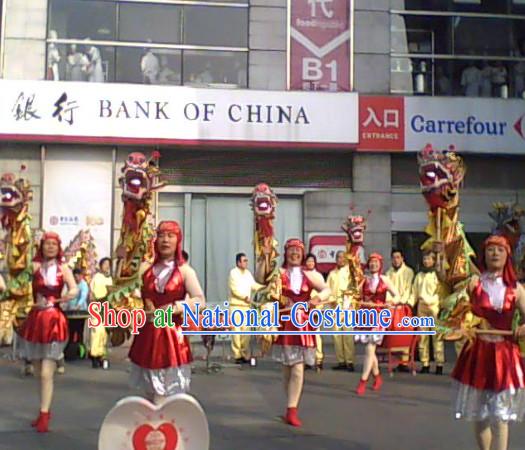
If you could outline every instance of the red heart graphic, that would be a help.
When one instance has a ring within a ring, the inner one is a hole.
[[[176,450],[178,439],[178,433],[175,427],[171,424],[166,422],[161,425],[156,429],[148,424],[144,424],[138,427],[133,434],[132,442],[133,442],[133,450],[149,450],[147,444],[147,439],[149,434],[156,431],[161,432],[165,438],[165,444],[163,450]]]

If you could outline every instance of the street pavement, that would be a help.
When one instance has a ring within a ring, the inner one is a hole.
[[[451,364],[446,364],[446,376],[397,374],[392,379],[387,376],[381,393],[368,391],[364,397],[357,397],[353,391],[359,379],[359,373],[337,372],[330,370],[335,360],[329,357],[322,373],[307,371],[304,394],[299,411],[304,424],[303,428],[295,429],[283,424],[279,418],[286,407],[279,366],[270,360],[263,360],[254,368],[226,363],[218,373],[206,374],[204,361],[196,361],[196,371],[192,380],[192,393],[204,407],[210,424],[211,450],[421,450],[463,450],[476,449],[471,424],[452,419],[450,377]],[[38,434],[29,425],[38,412],[38,387],[35,379],[20,376],[20,364],[9,359],[9,349],[0,349],[0,450],[96,450],[99,428],[106,414],[118,400],[128,395],[137,395],[127,385],[129,366],[125,359],[126,348],[112,350],[110,370],[92,369],[89,361],[74,361],[67,363],[65,375],[56,376],[56,388],[53,406],[52,433]],[[525,428],[519,424],[511,427],[511,450],[525,449]],[[214,362],[223,362],[220,345],[215,350]],[[453,349],[448,347],[447,356],[453,361]],[[203,349],[197,349],[196,356],[202,355]],[[328,346],[328,353],[333,355],[333,350]],[[362,360],[358,356],[358,369]]]

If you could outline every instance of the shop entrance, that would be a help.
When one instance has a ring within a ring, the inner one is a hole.
[[[159,193],[158,220],[176,220],[183,226],[185,239],[184,247],[190,256],[190,263],[197,273],[205,291],[208,303],[215,304],[228,300],[228,273],[235,265],[235,255],[240,252],[246,253],[250,261],[250,271],[254,271],[253,235],[254,227],[249,194],[240,195]],[[280,197],[277,209],[277,218],[275,222],[276,237],[281,248],[289,237],[303,238],[303,196]]]

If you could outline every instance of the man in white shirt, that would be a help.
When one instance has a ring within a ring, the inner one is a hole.
[[[230,311],[237,309],[250,309],[251,297],[252,292],[256,292],[265,286],[257,283],[248,268],[248,257],[243,253],[236,254],[236,267],[230,271],[228,284],[229,288],[229,303]],[[249,346],[250,342],[250,336],[240,335],[232,335],[232,351],[236,364],[249,363],[250,350]],[[233,328],[233,331],[247,331],[247,327]]]
[[[479,68],[471,61],[468,67],[463,70],[461,77],[461,86],[464,88],[465,96],[470,97],[479,97],[480,93],[481,81],[481,72]]]

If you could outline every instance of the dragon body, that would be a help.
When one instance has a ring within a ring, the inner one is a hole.
[[[13,336],[13,326],[17,315],[27,315],[33,303],[32,290],[32,266],[33,248],[31,228],[31,217],[29,213],[29,207],[33,193],[29,181],[22,177],[17,177],[11,173],[5,173],[0,179],[0,226],[5,232],[5,256],[7,272],[7,288],[2,296],[0,304],[0,344],[11,344]]]
[[[69,244],[64,252],[64,256],[68,266],[72,269],[81,269],[84,277],[88,284],[89,284],[96,272],[97,260],[97,254],[93,236],[88,229],[79,231]]]
[[[251,202],[251,207],[254,213],[254,239],[255,255],[256,261],[264,262],[265,271],[258,281],[267,286],[267,288],[262,290],[258,293],[257,300],[257,304],[263,304],[281,299],[281,281],[278,260],[279,254],[277,249],[279,244],[275,238],[274,225],[275,211],[277,204],[277,198],[271,189],[267,184],[260,183],[253,190]]]
[[[349,270],[349,281],[348,286],[344,294],[345,301],[349,301],[351,305],[356,306],[361,301],[362,293],[362,287],[365,277],[363,269],[364,257],[364,238],[367,225],[367,221],[363,216],[357,215],[349,215],[342,226],[343,231],[347,234],[346,254],[346,258]]]
[[[459,210],[460,202],[459,193],[466,171],[463,159],[450,148],[448,151],[436,151],[429,145],[418,154],[419,176],[422,193],[429,207],[428,217],[429,222],[425,230],[429,237],[422,245],[422,250],[433,250],[437,252],[438,259],[437,266],[448,294],[442,303],[442,310],[441,319],[446,330],[458,329],[467,326],[474,327],[477,322],[470,312],[470,306],[467,288],[470,277],[478,271],[472,259],[475,254],[465,235],[464,228],[459,217]],[[452,339],[457,338],[451,334],[447,338]]]
[[[286,303],[286,299],[282,295],[282,289],[281,276],[278,261],[278,243],[275,237],[274,224],[277,202],[277,198],[270,187],[264,183],[259,183],[252,192],[251,207],[254,213],[254,243],[255,257],[258,267],[264,267],[264,270],[257,270],[257,281],[266,286],[257,293],[254,301],[255,305],[261,310],[270,307],[271,303],[278,300],[283,307]],[[260,338],[262,354],[266,354],[271,347],[276,337],[269,335],[265,335]]]
[[[140,269],[143,262],[152,262],[154,257],[153,243],[154,231],[152,208],[153,193],[165,185],[159,181],[160,171],[155,163],[160,155],[155,151],[149,159],[143,154],[138,152],[132,152],[128,157],[122,169],[122,175],[119,179],[119,184],[122,190],[123,213],[121,229],[116,251],[117,262],[113,285],[109,290],[107,300],[114,309],[135,309],[149,306],[143,304],[140,294],[142,282]],[[111,338],[114,346],[119,345],[124,342],[125,336],[120,329],[113,329]]]

